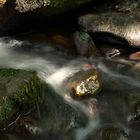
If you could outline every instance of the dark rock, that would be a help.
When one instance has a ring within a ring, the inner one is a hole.
[[[3,7],[0,7],[0,36],[3,35],[10,33],[13,33],[16,29],[19,22],[19,19],[18,14],[17,16],[15,9],[14,11],[14,6],[12,1],[8,2],[10,3],[6,3]]]
[[[139,5],[140,5],[140,1],[138,0],[122,0],[124,1],[120,0],[116,0],[115,4],[116,2],[115,8],[117,11],[122,12],[132,12],[136,9],[140,8]]]
[[[83,56],[92,57],[90,56],[95,57],[96,57],[98,54],[99,56],[98,51],[90,35],[85,31],[78,31],[80,32],[76,32],[74,35],[74,38],[75,44],[77,48],[78,53]]]
[[[6,125],[9,121],[10,119],[15,118],[14,114],[18,112],[18,116],[22,111],[26,110],[28,111],[36,106],[36,103],[39,103],[42,95],[41,90],[42,92],[42,85],[40,81],[35,72],[31,72],[22,70],[6,69],[0,69],[0,110],[0,125],[1,127]]]
[[[107,46],[103,43],[100,45],[97,44],[97,46],[95,45],[93,40],[94,38],[94,36],[93,36],[87,32],[85,31],[78,31],[80,32],[76,32],[74,35],[74,38],[75,44],[77,48],[78,53],[83,56],[96,58],[101,57],[113,58],[114,57],[119,55],[123,53],[124,52],[120,49],[116,49],[113,45],[112,48],[108,46]]]
[[[71,131],[73,132],[76,128],[84,127],[87,124],[88,120],[87,116],[85,115],[80,111],[70,105],[71,104],[67,102],[58,94],[60,93],[56,93],[50,85],[46,85],[48,86],[45,86],[44,100],[41,106],[40,107],[40,115],[41,117],[39,123],[41,123],[43,130],[43,132],[47,131],[49,135],[49,133],[59,134],[59,136],[62,136]]]
[[[134,60],[139,61],[140,59],[140,51],[139,51],[137,52],[136,52],[130,55],[129,58],[130,60]]]
[[[124,130],[118,127],[112,126],[107,126],[109,127],[105,126],[107,127],[100,128],[95,135],[89,137],[87,140],[128,140],[128,136],[127,135],[124,131]]]
[[[132,67],[131,68],[129,71],[129,73],[131,76],[139,81],[140,79],[140,63],[137,63]]]
[[[54,19],[53,16],[60,15],[58,19],[57,17],[58,21],[60,19],[61,21],[61,16],[63,17],[61,14],[62,14],[73,11],[73,9],[76,9],[92,1],[93,0],[79,0],[72,2],[68,0],[44,0],[15,0],[13,1],[9,0],[6,0],[2,1],[2,5],[0,2],[0,36],[12,34],[15,34],[19,32],[24,32],[28,30],[29,32],[34,26],[34,29],[39,28],[43,25],[46,26],[46,24],[44,25],[43,23],[49,23],[50,18],[51,19]],[[51,25],[54,21],[52,20]]]

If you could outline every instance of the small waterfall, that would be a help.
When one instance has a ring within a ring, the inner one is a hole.
[[[137,93],[140,89],[140,82],[131,77],[122,74],[118,72],[117,73],[110,70],[110,68],[101,60],[95,60],[89,59],[82,57],[76,57],[69,54],[69,55],[62,51],[58,51],[54,45],[49,43],[43,44],[33,43],[29,41],[22,41],[5,37],[6,38],[0,38],[0,67],[14,68],[21,69],[33,70],[37,71],[40,78],[54,89],[56,93],[60,95],[68,104],[77,110],[77,109],[84,113],[88,119],[88,125],[84,128],[79,128],[75,130],[75,140],[86,140],[87,136],[92,133],[94,136],[94,132],[96,132],[103,126],[107,126],[111,124],[112,126],[115,124],[119,126],[125,130],[128,135],[129,131],[129,120],[131,108],[127,108],[128,101],[126,101],[126,98],[130,91]],[[88,64],[93,67],[98,69],[101,75],[103,90],[95,98],[91,98],[83,100],[73,100],[67,92],[63,86],[63,84],[68,78],[73,76],[77,72],[84,67],[85,64]],[[120,98],[123,96],[126,96],[124,100]],[[113,86],[114,80],[117,85]]]

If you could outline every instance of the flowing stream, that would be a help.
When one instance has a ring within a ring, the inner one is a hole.
[[[88,121],[85,127],[81,127],[74,129],[73,138],[77,140],[87,140],[89,139],[102,140],[102,133],[96,134],[97,131],[101,128],[109,128],[115,126],[121,129],[125,135],[118,134],[120,138],[114,138],[114,140],[123,140],[132,139],[136,140],[140,139],[140,136],[137,129],[132,129],[129,124],[129,121],[132,116],[131,113],[132,110],[129,102],[126,98],[130,91],[136,94],[140,91],[140,82],[131,77],[122,74],[119,72],[110,71],[112,69],[104,64],[101,59],[93,60],[78,56],[71,52],[66,48],[62,46],[48,41],[44,42],[35,41],[31,39],[17,39],[10,37],[2,37],[0,40],[0,67],[22,69],[33,70],[37,71],[38,75],[43,81],[51,86],[57,94],[59,94],[67,104],[77,109],[85,115]],[[100,73],[102,78],[103,90],[94,98],[86,99],[86,104],[79,100],[78,101],[73,99],[65,93],[62,83],[69,77],[78,71],[84,64],[89,64],[98,69]],[[42,135],[38,139],[38,136],[33,136],[24,138],[16,135],[17,134],[8,134],[8,136],[2,137],[2,140],[15,140],[32,139],[41,140],[66,139],[61,137],[59,138],[57,134],[52,136],[47,137],[48,133],[46,131],[44,127],[43,128],[44,130]],[[117,81],[117,87],[115,84],[113,88],[113,81]],[[53,101],[51,107],[49,108],[56,109],[56,107],[53,108]],[[107,138],[104,140],[113,140]],[[72,139],[70,138],[67,135],[67,139]]]

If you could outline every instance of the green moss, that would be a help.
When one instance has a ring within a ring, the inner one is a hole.
[[[17,70],[9,69],[0,69],[0,77],[5,77],[17,75],[17,74],[21,73],[21,70]]]
[[[15,110],[14,111],[15,106],[14,108],[14,103],[10,100],[9,99],[5,99],[5,100],[0,102],[0,124],[5,123],[6,123],[8,119],[12,116]]]
[[[23,108],[29,108],[33,106],[38,102],[40,102],[41,98],[42,93],[41,95],[42,86],[40,85],[42,85],[39,79],[36,75],[36,73],[33,73],[32,76],[31,80],[28,82],[24,84],[25,85],[21,87],[23,88],[20,88],[17,92],[16,91],[12,97],[12,99],[13,99],[21,105],[22,105]]]
[[[3,87],[0,87],[0,127],[3,123],[4,125],[14,114],[16,110],[17,112],[20,108],[22,110],[20,111],[27,110],[27,111],[35,107],[37,103],[40,103],[42,96],[42,84],[40,80],[37,76],[36,72],[30,71],[21,70],[7,69],[0,69],[0,85]]]

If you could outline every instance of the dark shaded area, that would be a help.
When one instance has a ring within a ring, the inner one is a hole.
[[[71,10],[64,13],[51,16],[46,15],[41,13],[38,9],[31,12],[21,13],[17,12],[19,11],[14,10],[15,4],[12,2],[11,2],[7,1],[9,2],[5,5],[4,9],[0,9],[1,11],[8,12],[9,17],[6,17],[3,19],[1,20],[7,20],[3,23],[6,25],[3,25],[5,29],[2,29],[2,31],[0,34],[2,36],[9,35],[13,35],[21,33],[38,31],[43,30],[48,30],[51,28],[55,28],[57,27],[58,29],[64,27],[62,28],[68,27],[71,31],[76,29],[77,27],[78,29],[77,20],[77,19],[79,15],[89,11],[88,9],[92,9],[92,4],[88,4],[76,9],[71,9]],[[6,15],[7,16],[7,12]],[[7,28],[8,27],[10,28]]]
[[[95,32],[89,31],[89,33],[91,36],[93,40],[96,45],[97,46],[102,47],[104,44],[104,48],[105,46],[109,47],[112,47],[113,45],[113,47],[118,49],[125,50],[125,53],[130,53],[138,51],[140,51],[140,47],[138,46],[133,46],[130,44],[129,43],[126,39],[119,36],[115,34],[107,32]]]
[[[108,7],[108,3],[109,5],[111,4],[112,6],[112,3],[110,3],[110,0],[105,1],[103,0],[96,0],[90,3],[80,7],[76,9],[71,9],[71,10],[64,13],[51,16],[46,15],[42,13],[39,9],[30,12],[22,13],[17,12],[19,11],[14,10],[15,6],[14,1],[13,1],[7,0],[9,1],[5,4],[4,8],[0,9],[0,11],[4,11],[6,13],[6,17],[3,19],[2,17],[2,23],[4,19],[4,24],[1,25],[2,29],[0,28],[1,31],[0,36],[13,35],[14,35],[27,32],[29,33],[31,32],[43,30],[48,30],[51,28],[66,28],[72,31],[73,31],[76,29],[78,29],[77,20],[80,15],[85,15],[83,14],[89,13],[94,11],[98,11],[98,9],[104,9],[101,7]],[[8,18],[7,16],[8,14]]]

